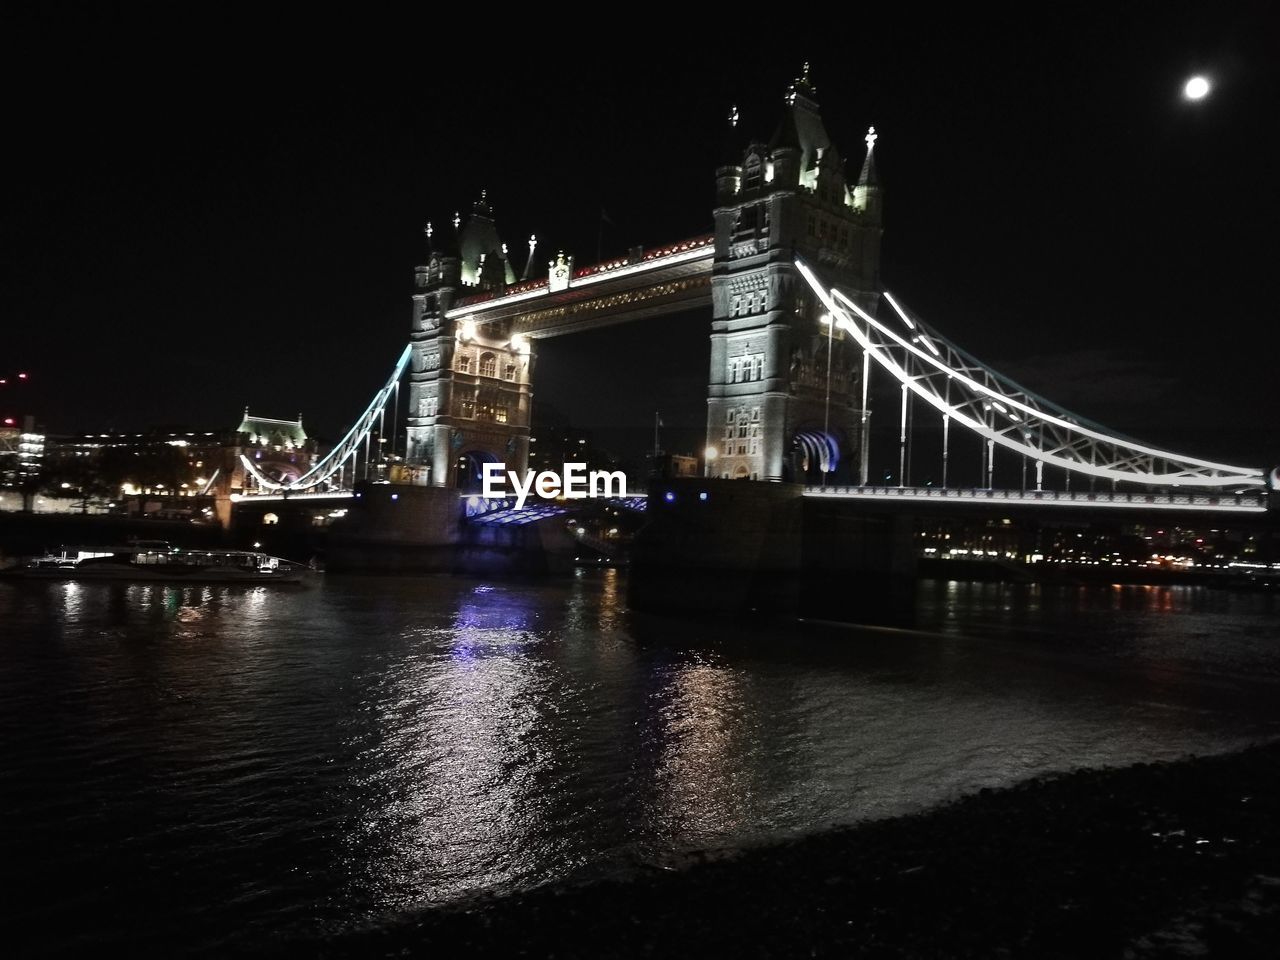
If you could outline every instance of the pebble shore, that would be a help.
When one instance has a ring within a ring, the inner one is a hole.
[[[727,956],[742,957],[1274,957],[1280,954],[1280,742],[1232,754],[1043,777],[1001,790],[986,790],[923,813],[836,829],[777,845],[699,858],[680,870],[649,870],[623,881],[544,887],[511,896],[486,898],[324,940],[292,944],[286,953],[319,958],[437,956],[558,958]]]

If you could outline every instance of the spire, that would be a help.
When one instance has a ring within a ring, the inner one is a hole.
[[[531,234],[529,238],[528,245],[529,252],[525,267],[521,277],[522,281],[530,279],[532,271],[537,243],[536,235]]]
[[[800,76],[793,81],[786,96],[782,117],[768,145],[772,159],[777,164],[780,160],[785,168],[782,177],[783,182],[794,183],[813,189],[818,160],[830,145],[830,139],[823,124],[815,97],[816,91],[811,79],[809,65],[806,61]],[[778,155],[782,151],[793,151],[799,155],[792,159]]]
[[[458,241],[461,264],[461,281],[464,286],[481,285],[482,277],[485,284],[499,286],[515,283],[515,275],[507,256],[507,251],[499,235],[495,224],[492,207],[487,198],[487,190],[482,190],[479,198],[473,205],[472,214],[458,232]]]
[[[727,118],[728,122],[723,137],[720,161],[720,166],[736,166],[741,164],[744,150],[746,145],[742,135],[742,129],[740,125],[740,114],[737,105],[733,104],[729,108]]]
[[[874,160],[874,145],[879,136],[871,125],[865,138],[867,146],[867,153],[859,175],[858,186],[865,187],[879,187]]]
[[[864,214],[874,223],[879,224],[881,217],[881,193],[874,158],[874,146],[878,136],[873,125],[866,134],[867,153],[856,184],[852,192],[852,207]]]

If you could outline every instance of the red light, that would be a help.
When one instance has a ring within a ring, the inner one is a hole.
[[[7,426],[11,426],[15,425],[16,420],[15,422],[14,418],[5,418],[4,423]]]
[[[26,373],[19,373],[18,375],[19,379],[26,379],[28,378],[28,374]]]

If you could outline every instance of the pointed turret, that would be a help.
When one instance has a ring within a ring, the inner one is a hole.
[[[523,273],[520,280],[525,281],[531,279],[537,242],[536,235],[531,234],[528,243],[528,255]]]
[[[867,152],[859,176],[857,185],[865,187],[879,187],[874,158],[874,144],[878,138],[874,126],[870,126],[866,138]]]
[[[866,214],[876,222],[879,222],[881,211],[881,194],[874,156],[874,148],[878,135],[872,125],[866,136],[867,152],[853,194],[853,207]]]
[[[728,112],[728,123],[722,142],[720,163],[716,171],[717,201],[722,203],[731,201],[741,188],[742,164],[746,143],[739,124],[740,118],[737,106],[731,105]]]
[[[817,90],[811,80],[809,63],[805,62],[800,76],[794,80],[786,92],[784,113],[769,145],[775,164],[779,169],[779,178],[789,183],[793,157],[795,162],[795,183],[813,189],[818,162],[831,142],[823,124],[816,99]]]
[[[515,279],[514,272],[508,261],[505,247],[501,241],[493,218],[492,209],[487,199],[487,191],[482,190],[480,199],[475,202],[471,216],[461,228],[458,237],[461,261],[461,279],[463,284],[469,286],[481,285],[489,287],[513,283]],[[482,264],[487,264],[482,281],[481,270]]]

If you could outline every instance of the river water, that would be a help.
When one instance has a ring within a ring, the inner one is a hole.
[[[312,589],[16,582],[0,585],[0,712],[6,924],[21,955],[82,955],[92,946],[211,957],[276,936],[314,935],[483,892],[625,872],[638,864],[678,862],[686,851],[754,843],[866,818],[918,810],[981,787],[1007,784],[1039,773],[1223,750],[1280,735],[1280,597],[1188,587],[1077,587],[924,582],[914,631],[724,620],[693,623],[638,616],[624,608],[625,577],[611,570],[553,583],[484,582],[460,579],[330,579]]]

